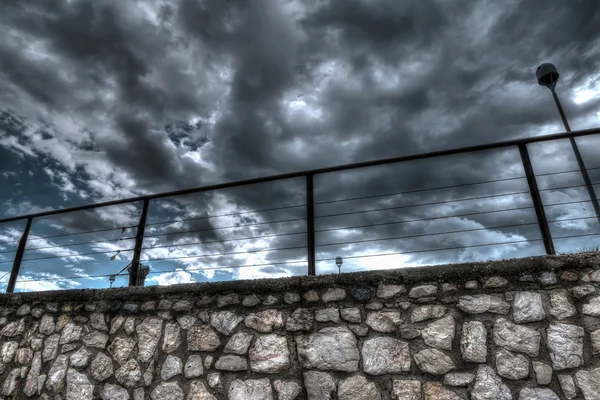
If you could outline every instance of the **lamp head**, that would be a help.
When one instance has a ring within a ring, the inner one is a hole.
[[[544,63],[539,66],[536,71],[536,77],[540,85],[545,86],[551,89],[553,89],[558,81],[560,75],[558,72],[556,67],[551,63]]]
[[[342,265],[343,261],[342,257],[338,256],[335,261],[336,261],[336,264],[339,268]]]

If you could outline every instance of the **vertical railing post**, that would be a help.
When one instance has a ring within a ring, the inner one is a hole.
[[[15,257],[12,268],[11,273],[7,287],[6,293],[13,293],[17,281],[21,263],[27,241],[33,218],[29,217],[24,231],[21,236]]]
[[[307,236],[308,268],[308,275],[316,275],[315,256],[315,242],[314,209],[314,191],[313,186],[314,174],[306,174],[306,198],[307,220]]]
[[[599,224],[600,224],[600,206],[585,164],[581,155],[574,137],[570,137],[570,142],[574,153],[586,187]]]
[[[137,229],[133,258],[129,272],[130,272],[129,281],[129,286],[137,286],[138,280],[139,265],[144,235],[149,203],[149,199],[145,199],[143,203],[143,207],[142,212]]]
[[[530,191],[543,241],[545,249],[547,255],[554,255],[556,254],[549,227],[544,208],[529,155],[526,144],[519,144],[518,146],[520,154]]]

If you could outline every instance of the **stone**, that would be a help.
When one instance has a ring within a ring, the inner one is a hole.
[[[573,379],[571,375],[565,374],[558,374],[557,377],[563,393],[567,399],[574,399],[577,395],[575,384]]]
[[[497,349],[495,358],[497,373],[502,377],[513,380],[523,379],[529,376],[529,361],[522,355],[518,354],[514,354],[504,349]]]
[[[421,336],[421,332],[417,329],[411,328],[404,328],[400,330],[400,334],[403,339],[408,339],[406,340],[414,339]]]
[[[129,356],[136,344],[134,339],[126,337],[116,337],[111,344],[107,348],[108,353],[120,364],[118,365],[123,365],[129,358]]]
[[[316,310],[315,315],[315,320],[319,322],[332,322],[339,323],[340,321],[340,316],[339,309],[337,308],[328,308],[324,309]]]
[[[52,393],[57,393],[61,392],[65,388],[65,384],[64,380],[66,375],[68,364],[68,357],[65,355],[59,355],[53,363],[47,376],[46,384],[46,388]]]
[[[539,321],[543,320],[546,317],[542,303],[541,294],[536,292],[517,292],[514,297],[513,310],[513,316],[515,323],[525,323]]]
[[[578,286],[577,286],[570,289],[570,290],[574,297],[579,299],[595,292],[596,291],[595,287],[589,284]]]
[[[31,360],[33,356],[33,352],[31,349],[27,348],[22,348],[18,350],[16,354],[16,363],[21,365],[28,364]]]
[[[498,318],[495,323],[493,333],[494,342],[497,346],[501,346],[511,351],[521,352],[533,357],[537,357],[539,353],[539,349],[541,337],[540,332],[534,329],[514,324],[503,318]]]
[[[120,329],[123,324],[125,320],[125,318],[124,317],[119,315],[119,316],[114,317],[111,322],[111,325],[109,334],[112,335],[116,333]]]
[[[356,375],[357,376],[352,376],[340,381],[338,387],[338,400],[381,400],[381,395],[374,382],[369,382],[364,376]]]
[[[229,389],[228,396],[229,399],[242,400],[273,400],[273,393],[270,382],[268,378],[264,378],[262,379],[250,379],[243,381],[237,379],[232,382]]]
[[[471,321],[463,323],[462,329],[461,346],[461,352],[464,362],[485,363],[487,359],[487,346],[486,342],[487,332],[485,326],[480,321]]]
[[[279,301],[277,297],[270,295],[269,294],[265,300],[264,300],[262,304],[265,305],[269,306],[275,304]]]
[[[266,373],[278,373],[290,368],[290,355],[286,336],[279,336],[275,334],[264,335],[259,336],[255,342],[253,348],[250,349],[249,354],[251,369],[253,372]]]
[[[10,371],[3,384],[2,389],[2,394],[5,396],[12,396],[16,389],[19,384],[21,377],[21,368],[15,368]]]
[[[232,353],[234,354],[243,355],[247,353],[250,343],[254,336],[245,332],[236,332],[229,340],[223,350],[224,353]]]
[[[414,287],[410,290],[409,295],[410,298],[418,298],[432,296],[436,295],[438,290],[437,286],[431,285],[422,285],[420,286]]]
[[[436,349],[426,349],[420,351],[413,356],[418,368],[427,373],[434,375],[442,375],[455,368],[454,362],[444,353]]]
[[[299,396],[302,391],[302,387],[297,383],[292,381],[288,381],[276,380],[273,384],[278,400],[294,400]]]
[[[191,354],[188,358],[184,366],[184,375],[187,379],[198,377],[203,375],[203,366],[201,356],[197,354]]]
[[[151,400],[184,400],[184,395],[183,391],[179,385],[175,382],[163,382],[156,386],[150,395]]]
[[[23,304],[17,309],[16,314],[18,316],[25,316],[31,313],[31,306],[27,304]]]
[[[341,317],[345,320],[345,321],[355,323],[359,323],[362,321],[361,316],[360,309],[358,308],[344,308],[340,310]]]
[[[109,339],[108,335],[102,332],[94,331],[84,336],[82,339],[83,344],[87,347],[90,347],[102,350],[106,348],[106,345]]]
[[[138,388],[134,390],[134,393],[133,400],[145,400],[145,392],[144,388]]]
[[[18,348],[18,342],[10,341],[2,343],[2,346],[0,354],[1,359],[2,363],[6,364],[11,362],[13,360],[14,356],[15,355]]]
[[[393,384],[392,391],[395,399],[408,400],[422,400],[421,382],[414,380],[398,380],[394,379]]]
[[[219,308],[231,305],[239,304],[240,302],[238,294],[234,293],[230,294],[218,296],[217,297],[217,304]]]
[[[556,393],[549,389],[533,388],[524,388],[520,391],[518,400],[560,400]]]
[[[439,305],[426,305],[424,306],[418,306],[413,309],[411,315],[411,320],[413,323],[420,322],[431,319],[439,318],[445,315],[447,311],[447,307]]]
[[[444,376],[444,384],[449,386],[462,387],[467,386],[473,382],[475,378],[475,375],[471,373],[449,373]]]
[[[174,303],[170,300],[165,299],[161,299],[158,305],[158,309],[161,310],[169,310],[172,308],[173,304]]]
[[[442,286],[442,290],[443,292],[456,291],[458,290],[458,286],[456,284],[448,283],[443,283]]]
[[[263,333],[270,333],[274,330],[283,327],[284,323],[282,314],[280,310],[270,309],[248,315],[244,320],[245,326],[258,332]]]
[[[368,310],[379,310],[383,308],[383,304],[379,302],[373,302],[366,304],[365,308]]]
[[[365,302],[371,299],[371,290],[367,287],[361,286],[357,286],[352,288],[351,287],[350,294],[351,296],[355,301],[360,302]]]
[[[555,273],[551,271],[545,271],[540,274],[538,280],[542,285],[543,286],[548,286],[553,285],[557,283],[557,278],[556,273]]]
[[[487,289],[490,288],[500,288],[504,287],[508,285],[508,280],[502,277],[496,276],[495,277],[491,277],[487,279],[483,285],[483,288]]]
[[[85,347],[81,347],[78,351],[70,355],[69,359],[70,363],[70,366],[77,368],[84,368],[88,366],[90,361],[91,354]]]
[[[180,358],[172,355],[168,355],[162,365],[161,372],[161,379],[164,381],[168,380],[173,377],[181,374],[182,372],[183,366],[182,362]]]
[[[38,386],[38,381],[41,369],[42,363],[42,357],[39,351],[35,353],[35,354],[25,382],[25,386],[23,390],[26,396],[31,397],[37,392]]]
[[[320,298],[318,294],[315,290],[311,290],[307,292],[302,296],[306,301],[311,302],[315,302],[320,300]]]
[[[222,312],[216,312],[211,315],[211,325],[218,331],[224,335],[230,335],[233,331],[243,319],[243,318],[230,311],[224,311]]]
[[[108,332],[108,327],[106,323],[105,316],[103,313],[92,313],[90,316],[90,323],[92,328],[94,329]]]
[[[300,331],[304,331],[308,332],[311,328],[313,323],[314,317],[312,312],[306,309],[298,308],[291,315],[288,319],[286,325],[286,330],[291,332]]]
[[[233,355],[223,355],[216,361],[215,366],[216,370],[232,371],[230,372],[239,371],[246,371],[248,368],[248,364],[246,358],[241,356]]]
[[[55,331],[55,326],[54,319],[52,316],[48,315],[44,315],[41,320],[39,328],[40,333],[44,334],[45,335],[50,335],[54,333]]]
[[[187,400],[219,400],[210,393],[201,381],[193,381],[190,385],[190,390],[186,399]]]
[[[600,367],[592,370],[580,370],[575,373],[575,380],[579,388],[584,396],[585,400],[595,400],[600,398]]]
[[[299,302],[300,300],[301,299],[299,294],[298,293],[290,292],[285,292],[284,297],[284,302],[287,304],[291,304]]]
[[[214,388],[222,385],[221,373],[217,372],[216,373],[212,373],[208,374],[207,379],[207,380],[209,387]]]
[[[465,289],[471,290],[472,289],[477,289],[478,287],[478,282],[475,280],[470,280],[466,282],[465,283]]]
[[[193,316],[189,315],[182,315],[184,316],[179,316],[177,317],[177,321],[182,329],[186,330],[193,326],[197,320],[197,318]]]
[[[206,296],[202,296],[199,301],[195,302],[198,307],[202,307],[207,305],[213,302],[214,300],[214,296],[208,296],[204,295]]]
[[[242,302],[242,305],[246,307],[252,307],[260,303],[260,299],[254,294],[246,296],[245,296]]]
[[[156,302],[151,300],[152,301],[147,301],[141,304],[140,309],[140,310],[144,312],[149,311],[154,311],[156,308]]]
[[[484,294],[479,295],[467,296],[460,296],[457,308],[469,314],[480,314],[488,312],[503,315],[507,315],[510,309],[510,304],[495,296]]]
[[[56,358],[58,351],[58,347],[60,339],[60,334],[53,334],[47,338],[44,342],[43,359],[44,362]]]
[[[68,343],[70,344],[65,344],[61,346],[61,353],[67,353],[72,351],[76,349],[80,346],[78,343]]]
[[[214,359],[214,357],[210,355],[207,355],[205,358],[204,362],[204,366],[206,369],[210,369],[211,366]]]
[[[453,316],[447,316],[447,317],[440,319],[429,324],[423,329],[421,331],[421,335],[423,338],[426,345],[437,348],[448,350],[452,350],[452,346],[455,336],[455,322]]]
[[[399,312],[369,312],[366,319],[365,323],[372,329],[379,332],[389,333],[395,331],[398,324],[403,323]]]
[[[478,368],[474,386],[470,394],[472,400],[513,400],[513,398],[510,390],[495,373],[491,367],[481,364]]]
[[[400,294],[406,293],[407,289],[405,285],[383,284],[379,284],[377,290],[377,297],[384,299],[388,299]]]
[[[187,335],[188,351],[215,351],[221,346],[221,342],[215,331],[208,325],[195,325],[190,328]]]
[[[600,353],[600,329],[598,329],[590,333],[590,340],[592,345],[593,353],[593,354],[597,354]]]
[[[548,385],[551,383],[553,371],[550,365],[542,362],[537,361],[533,361],[532,363],[536,378],[537,385]]]
[[[583,349],[584,329],[578,326],[569,324],[556,323],[550,325],[547,329],[547,345],[550,352],[550,356],[555,370],[560,370],[570,368],[575,368],[583,365]]]
[[[148,317],[144,319],[136,328],[136,332],[138,344],[138,361],[144,363],[148,362],[154,354],[161,336],[163,322],[161,319]]]
[[[302,366],[306,368],[317,368],[323,370],[332,370],[350,372],[357,371],[360,357],[355,336],[347,327],[331,327],[322,329],[316,333],[297,335],[296,340],[298,357]],[[324,353],[323,349],[328,349]]]
[[[104,400],[129,400],[130,397],[126,389],[118,385],[114,385],[109,383],[105,383],[100,393],[101,398]]]
[[[600,317],[600,296],[599,296],[589,300],[588,303],[587,303],[583,305],[582,314],[587,315],[593,316]]]
[[[91,364],[90,369],[90,373],[92,377],[96,380],[101,382],[107,379],[113,375],[113,364],[111,359],[105,353],[99,352],[94,359]]]
[[[308,400],[332,400],[332,394],[336,389],[336,385],[331,375],[325,372],[315,371],[308,371],[303,373],[303,378]]]
[[[369,329],[370,328],[365,325],[361,325],[349,325],[348,326],[357,336],[362,337],[366,336],[368,333]]]
[[[125,331],[127,335],[132,335],[135,331],[135,324],[136,318],[134,317],[127,317],[124,324],[124,331]]]
[[[193,308],[193,304],[190,301],[186,300],[179,300],[173,305],[172,310],[176,312],[184,312],[189,311]]]
[[[555,318],[559,320],[563,320],[577,315],[577,311],[574,305],[570,301],[568,297],[568,292],[565,290],[559,289],[561,290],[554,290],[549,292],[550,304],[550,309],[549,313]]]
[[[182,342],[179,323],[175,322],[167,322],[165,325],[164,336],[162,346],[162,351],[168,354],[174,352],[178,349]]]
[[[573,271],[565,271],[561,274],[560,279],[564,281],[574,282],[579,280],[579,275],[577,272]]]
[[[425,382],[423,385],[424,400],[461,400],[464,398],[454,392],[443,387],[443,385],[437,382]]]
[[[600,269],[595,269],[597,270],[593,270],[586,273],[581,277],[581,281],[586,282],[591,282],[600,283]]]
[[[143,375],[144,384],[145,386],[149,386],[152,384],[154,377],[155,368],[155,364],[154,360],[151,360],[148,365]]]
[[[370,375],[380,375],[390,373],[398,373],[410,371],[411,363],[411,358],[408,343],[399,340],[391,337],[377,337],[365,340],[362,348],[363,368],[364,372]]]
[[[80,373],[73,369],[69,368],[67,372],[67,383],[66,400],[93,400],[93,392],[94,386],[90,382],[88,378],[84,373]]]
[[[115,372],[115,378],[119,383],[127,388],[130,388],[136,385],[142,378],[142,373],[139,365],[135,359],[130,359],[120,368]]]
[[[201,322],[205,323],[209,322],[210,318],[210,316],[208,312],[204,310],[200,311],[199,311],[197,315]]]
[[[83,327],[70,322],[66,324],[61,333],[60,344],[65,344],[77,341],[81,338],[83,331]]]
[[[324,303],[328,303],[330,302],[344,300],[346,297],[346,292],[344,289],[340,288],[329,288],[321,297],[321,298]]]

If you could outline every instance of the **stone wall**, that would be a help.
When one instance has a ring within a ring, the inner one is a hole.
[[[145,399],[160,400],[255,399],[328,399],[351,400],[382,399],[600,399],[600,255],[580,255],[530,258],[495,262],[312,277],[142,288],[29,293],[0,296],[0,399]]]

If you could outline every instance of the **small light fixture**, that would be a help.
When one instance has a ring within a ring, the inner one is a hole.
[[[335,261],[339,271],[339,274],[341,274],[341,267],[343,263],[343,261],[342,257],[338,256],[339,257],[336,257]]]
[[[115,274],[111,274],[110,276],[109,274],[110,288],[112,288],[112,286],[116,278],[116,275]]]

